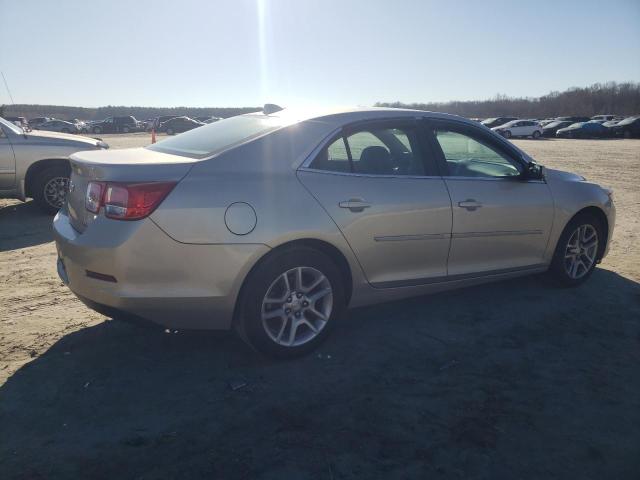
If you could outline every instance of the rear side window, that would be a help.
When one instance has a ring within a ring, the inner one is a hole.
[[[271,117],[263,115],[242,115],[215,122],[145,147],[150,150],[193,158],[204,158],[243,142],[275,130],[284,125],[283,120],[278,117]]]
[[[338,138],[321,151],[311,164],[311,168],[331,172],[364,174],[369,175],[404,175],[421,176],[425,175],[425,168],[418,139],[417,129],[413,126],[389,126],[385,125],[349,131],[345,135]]]

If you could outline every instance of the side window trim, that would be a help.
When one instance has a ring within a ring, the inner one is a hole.
[[[520,159],[520,155],[517,155],[517,151],[513,151],[497,139],[492,138],[485,132],[478,128],[459,122],[436,119],[425,118],[428,141],[436,156],[436,160],[441,177],[450,177],[445,156],[443,151],[433,131],[439,127],[448,128],[454,132],[466,135],[475,140],[487,145],[506,157],[518,170],[522,171],[525,167],[524,161]],[[494,177],[490,177],[489,180],[501,180],[512,181],[508,178]],[[483,177],[467,177],[470,178],[479,179]],[[468,178],[466,177],[456,177],[459,178]]]

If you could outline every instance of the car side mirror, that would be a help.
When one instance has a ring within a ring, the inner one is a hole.
[[[544,167],[534,162],[529,162],[525,168],[521,176],[522,180],[544,180],[544,172],[543,174]]]

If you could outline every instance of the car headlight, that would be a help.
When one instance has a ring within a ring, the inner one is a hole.
[[[102,141],[97,141],[97,143],[96,145],[101,149],[109,149],[109,146],[106,142]]]

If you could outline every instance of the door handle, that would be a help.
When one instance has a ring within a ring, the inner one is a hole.
[[[458,202],[458,206],[465,209],[469,211],[474,211],[482,207],[482,204],[472,199],[468,199],[464,201]]]
[[[348,209],[353,212],[362,212],[366,208],[371,207],[371,204],[367,202],[360,198],[352,198],[351,200],[339,202],[339,207]]]

